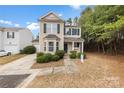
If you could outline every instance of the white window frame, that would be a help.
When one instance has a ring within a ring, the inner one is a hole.
[[[54,50],[54,42],[50,42],[52,41],[48,42],[48,51],[53,52]],[[50,43],[53,43],[52,47],[51,45],[50,47]],[[52,50],[49,49],[52,48]]]
[[[58,31],[57,27],[57,23],[50,23],[46,23],[46,33],[55,34],[57,34],[57,29]],[[53,25],[56,25],[56,32],[53,31]],[[47,25],[49,24],[50,26],[50,31],[47,30]]]

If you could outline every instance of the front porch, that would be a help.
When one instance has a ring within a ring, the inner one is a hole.
[[[74,51],[72,50],[79,52],[83,52],[83,48],[84,44],[83,46],[84,40],[80,38],[65,38],[64,41],[64,50],[66,53],[70,53],[70,51]]]

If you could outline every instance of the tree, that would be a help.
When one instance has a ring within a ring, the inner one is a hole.
[[[72,24],[72,19],[70,18],[66,21],[70,24]]]
[[[117,52],[117,46],[116,46],[118,42],[120,42],[121,39],[123,42],[124,32],[124,6],[116,6],[112,5],[110,6],[106,6],[102,5],[104,6],[96,6],[93,8],[87,7],[81,14],[81,15],[79,19],[79,23],[82,29],[82,37],[85,39],[86,43],[85,41],[86,46],[91,46],[92,43],[94,43],[94,47],[96,44],[98,47],[98,51],[101,50],[105,53],[107,51],[111,49],[113,52],[113,50]]]

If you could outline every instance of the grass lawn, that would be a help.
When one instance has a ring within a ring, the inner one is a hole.
[[[108,55],[89,53],[87,55],[87,60],[86,58],[85,63],[80,63],[80,60],[76,60],[75,63],[80,72],[79,73],[71,74],[61,74],[63,73],[57,74],[53,74],[46,76],[38,76],[30,83],[28,87],[63,87],[61,88],[68,87],[81,87],[79,88],[86,87],[120,87],[124,87],[124,56],[122,55],[114,56]]]
[[[25,54],[17,54],[9,56],[0,57],[0,65],[3,65],[7,63],[11,62],[20,58],[26,56]]]
[[[34,65],[30,68],[32,69],[37,69],[49,67],[53,67],[64,66],[64,60],[60,60],[56,62],[54,62],[52,61],[48,63],[38,63],[32,64]]]

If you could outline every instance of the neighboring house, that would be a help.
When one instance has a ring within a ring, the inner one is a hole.
[[[32,45],[32,34],[30,30],[26,28],[2,28],[1,26],[0,31],[0,50],[4,50],[8,52],[11,52],[13,54],[19,53],[20,51],[21,50],[25,47],[29,45]]]
[[[40,50],[39,42],[39,38],[36,39],[35,38],[32,42],[32,45],[35,46],[37,52],[41,51]]]
[[[40,28],[39,39],[40,51],[42,52],[49,53],[53,53],[57,50],[64,50],[68,53],[73,50],[75,50],[79,52],[83,52],[83,44],[84,40],[82,39],[81,38],[81,28],[79,26],[75,25],[65,25],[64,20],[63,20],[54,13],[52,12],[49,13],[45,15],[40,17],[39,20]]]

